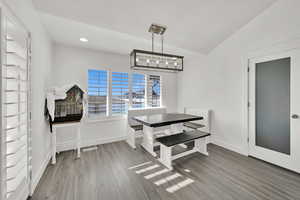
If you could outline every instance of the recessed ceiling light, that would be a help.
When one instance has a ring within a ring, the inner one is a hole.
[[[79,39],[81,40],[79,41],[84,42],[88,42],[88,39],[83,37]]]

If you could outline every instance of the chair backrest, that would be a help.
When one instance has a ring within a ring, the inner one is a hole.
[[[136,121],[131,119],[133,118],[131,117],[139,116],[155,114],[159,114],[166,113],[167,111],[165,107],[160,107],[158,108],[146,108],[132,109],[128,109],[128,116],[127,114],[128,119],[128,123],[131,124],[133,123],[136,124]]]
[[[201,128],[202,131],[210,133],[211,129],[209,128],[211,127],[210,116],[211,111],[207,109],[208,110],[203,109],[193,108],[186,108],[188,107],[184,108],[184,113],[188,114],[195,115],[203,117],[203,120],[191,121],[194,123],[196,123],[204,125],[206,127]]]

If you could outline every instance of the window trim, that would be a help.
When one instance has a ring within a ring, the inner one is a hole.
[[[147,76],[149,76],[149,75],[145,73],[141,73],[131,72],[130,75],[130,93],[131,99],[129,100],[132,100],[128,103],[130,103],[129,108],[132,109],[141,109],[146,108],[148,107],[147,102],[147,86],[148,88],[147,81]],[[144,98],[144,107],[142,108],[135,108],[133,107],[133,103],[132,88],[133,84],[131,83],[133,83],[132,79],[133,81],[133,77],[132,75],[134,74],[139,74],[144,76],[145,86],[144,84],[145,89],[144,87],[145,91]]]
[[[87,84],[89,79],[88,74],[88,70],[108,71],[107,72],[107,95],[108,93],[107,100],[107,111],[105,116],[90,117],[87,108],[86,117],[86,121],[89,123],[103,122],[110,121],[117,121],[127,119],[127,114],[112,115],[112,72],[127,73],[128,73],[128,77],[129,97],[129,104],[128,109],[135,109],[158,108],[162,108],[164,107],[162,103],[162,94],[163,88],[161,83],[162,81],[162,75],[153,74],[149,74],[144,72],[136,72],[116,71],[111,69],[105,68],[98,69],[92,68],[91,68],[87,70]],[[134,74],[141,74],[145,76],[145,106],[142,108],[133,108],[132,105],[132,75]],[[160,76],[160,106],[156,107],[152,107],[148,105],[148,96],[147,94],[149,85],[148,84],[148,79],[151,75]],[[89,85],[87,85],[88,89]]]

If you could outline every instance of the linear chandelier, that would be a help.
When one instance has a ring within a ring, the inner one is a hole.
[[[149,32],[152,33],[152,51],[139,50],[135,49],[131,52],[130,56],[130,60],[131,68],[137,70],[148,70],[163,71],[176,72],[183,71],[183,56],[169,54],[165,54],[163,51],[163,42],[164,42],[163,38],[163,34],[164,34],[166,30],[166,26],[164,26],[156,24],[152,24],[149,29]],[[160,35],[161,37],[161,52],[154,52],[154,36],[156,35]]]

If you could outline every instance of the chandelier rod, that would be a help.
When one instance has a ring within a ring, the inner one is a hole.
[[[152,52],[154,52],[154,33],[152,33]]]
[[[163,55],[164,43],[164,38],[162,34],[161,36],[161,41],[162,45],[161,46],[161,51]]]

